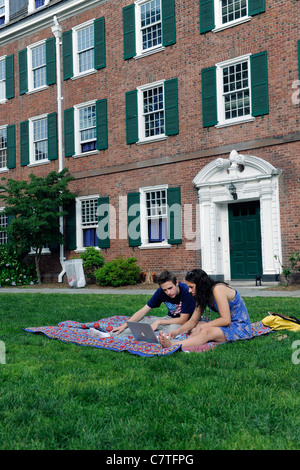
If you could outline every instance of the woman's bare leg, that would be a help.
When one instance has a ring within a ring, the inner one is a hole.
[[[226,341],[223,331],[218,327],[208,327],[203,329],[197,334],[190,336],[184,340],[175,340],[171,341],[167,336],[164,336],[160,331],[159,336],[159,340],[163,348],[172,347],[170,346],[181,344],[182,348],[195,347],[205,344],[211,341],[215,341],[221,343]]]

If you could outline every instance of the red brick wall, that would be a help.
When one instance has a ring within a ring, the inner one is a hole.
[[[74,80],[64,81],[62,85],[63,109],[89,100],[106,98],[108,107],[108,149],[97,154],[75,159],[70,158],[64,163],[77,178],[70,187],[80,195],[97,193],[110,196],[110,203],[118,205],[118,196],[150,184],[166,183],[170,186],[181,186],[182,203],[197,204],[197,193],[192,183],[193,178],[209,161],[220,156],[227,158],[231,149],[243,145],[243,153],[255,155],[268,161],[283,172],[279,178],[280,190],[281,224],[284,263],[291,252],[300,249],[299,238],[300,163],[299,126],[299,105],[292,103],[293,83],[298,77],[297,41],[299,37],[299,2],[295,0],[290,2],[267,1],[265,13],[252,17],[250,21],[215,33],[199,34],[199,0],[176,0],[176,44],[160,52],[138,60],[123,60],[123,37],[122,8],[133,2],[126,0],[105,2],[63,21],[58,17],[64,32],[92,18],[105,17],[106,40],[106,67],[91,75]],[[221,128],[203,129],[202,124],[201,81],[201,70],[218,62],[249,53],[256,53],[267,50],[268,55],[269,97],[269,114],[247,123]],[[179,120],[179,134],[164,141],[132,146],[126,145],[125,112],[125,93],[139,86],[159,80],[178,78]],[[52,37],[51,26],[0,47],[0,56],[13,53],[15,60],[15,97],[1,106],[0,125],[16,123],[16,137],[19,142],[19,122],[45,112],[50,113],[57,110],[56,85],[35,94],[19,96],[18,69],[18,51],[42,39]],[[111,240],[111,248],[103,254],[107,260],[119,255],[136,256],[143,270],[149,270],[157,273],[166,268],[181,272],[200,264],[201,257],[199,252],[185,250],[185,240],[181,246],[161,250],[142,250],[129,248],[127,240]],[[193,158],[176,163],[124,171],[86,178],[86,173],[114,167],[118,172],[118,165],[130,164],[157,159],[185,158],[189,153]],[[19,143],[17,147],[17,168],[8,172],[8,177],[25,180],[32,171],[38,175],[44,175],[54,169],[58,169],[58,161],[32,168],[19,167]],[[57,272],[57,263],[49,268],[48,257],[43,269]],[[274,145],[281,136],[288,136],[286,144]],[[289,142],[296,133],[295,142]]]

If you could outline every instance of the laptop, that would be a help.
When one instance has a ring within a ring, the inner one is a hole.
[[[127,324],[133,335],[136,340],[141,341],[153,343],[159,343],[158,339],[150,324],[137,322],[129,321],[127,321]]]

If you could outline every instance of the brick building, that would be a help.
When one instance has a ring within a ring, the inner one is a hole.
[[[299,87],[300,59],[299,1],[257,0],[51,0],[0,0],[0,176],[25,180],[32,172],[40,176],[67,167],[75,179],[69,188],[78,195],[62,225],[66,244],[43,258],[44,275],[56,278],[62,271],[63,260],[83,251],[88,246],[96,246],[103,251],[106,261],[122,256],[135,256],[142,271],[157,273],[167,268],[181,276],[190,268],[201,267],[214,277],[227,280],[252,279],[261,274],[264,281],[276,281],[281,270],[276,254],[284,264],[292,252],[299,251],[300,201]],[[2,206],[1,225],[7,223]],[[2,231],[0,242],[5,244],[5,235]]]

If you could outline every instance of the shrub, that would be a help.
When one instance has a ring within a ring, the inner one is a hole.
[[[96,280],[99,285],[108,286],[113,286],[115,287],[125,285],[134,285],[140,281],[140,274],[141,270],[136,264],[137,259],[133,257],[126,259],[120,257],[116,259],[108,262],[104,264],[101,268],[96,270],[94,274],[95,274]]]
[[[8,245],[0,245],[0,287],[7,286],[29,285],[37,283],[36,271],[33,263],[31,262],[25,263],[24,259],[20,259],[18,254],[15,249]]]
[[[80,257],[83,261],[83,266],[85,274],[88,278],[92,279],[93,282],[95,282],[95,270],[101,268],[104,264],[104,257],[102,253],[94,247],[87,247],[85,251],[85,252],[80,254]]]
[[[296,253],[291,253],[289,257],[289,264],[287,265],[282,265],[278,255],[275,254],[274,257],[280,264],[282,268],[282,272],[285,278],[285,285],[289,285],[291,282],[292,275],[297,273],[300,272],[300,252],[294,252]]]

